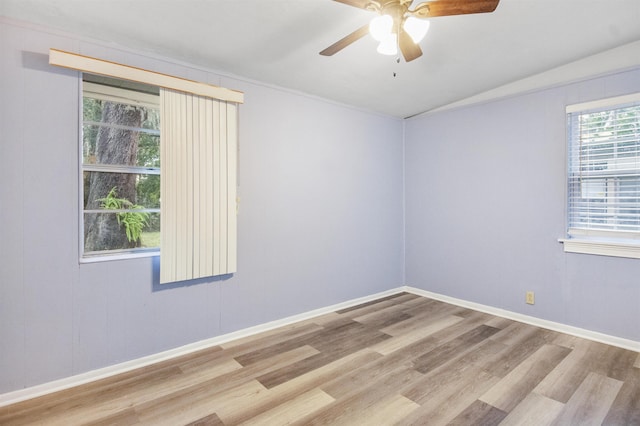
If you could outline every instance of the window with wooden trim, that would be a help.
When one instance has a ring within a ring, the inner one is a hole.
[[[236,245],[238,104],[243,103],[243,94],[236,91],[50,48],[49,64],[84,72],[83,92],[81,178],[83,260],[103,260],[157,253],[157,223],[160,222],[160,283],[166,283],[236,272]],[[110,237],[121,233],[116,242]]]

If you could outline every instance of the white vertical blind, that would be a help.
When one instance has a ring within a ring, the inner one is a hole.
[[[600,104],[587,104],[588,109],[568,108],[569,169],[568,176],[568,226],[570,235],[617,236],[631,236],[635,238],[640,234],[640,95],[634,99],[627,96],[624,104],[612,105],[609,99]]]
[[[236,184],[237,150],[237,104],[167,89],[161,89],[161,152],[163,168],[161,176],[161,259],[160,282],[165,283],[236,272]]]

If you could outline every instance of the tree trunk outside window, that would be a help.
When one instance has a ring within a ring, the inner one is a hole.
[[[139,133],[135,131],[109,127],[100,127],[97,136],[95,154],[97,164],[114,164],[135,166],[137,162],[138,141]],[[124,226],[118,223],[117,214],[111,213],[91,214],[85,216],[85,252],[116,249],[139,247],[140,241],[128,242]],[[87,198],[85,209],[101,209],[101,199],[105,198],[111,189],[116,187],[117,197],[126,199],[136,204],[136,175],[128,173],[106,173],[90,172]],[[127,105],[104,102],[101,119],[103,123],[117,123],[121,125],[137,128],[141,127],[144,117],[144,109]]]

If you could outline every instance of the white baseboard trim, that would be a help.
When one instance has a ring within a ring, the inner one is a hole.
[[[506,318],[543,328],[634,351],[640,352],[640,342],[621,338],[505,310],[428,291],[409,286],[402,286],[390,290],[336,304],[229,333],[129,361],[27,388],[14,391],[0,395],[0,407],[38,397],[102,379],[208,348],[298,322],[402,292],[406,292]]]
[[[490,306],[464,300],[408,286],[404,286],[401,290],[410,293],[437,300],[463,307],[528,324],[539,327],[610,345],[637,352],[640,352],[640,342],[609,335],[556,322],[546,320],[510,311]]]
[[[355,299],[295,315],[222,335],[189,344],[176,348],[95,370],[34,386],[6,393],[0,395],[0,407],[38,397],[123,373],[163,361],[175,358],[241,338],[246,337],[343,309],[392,295],[404,291],[402,287]]]

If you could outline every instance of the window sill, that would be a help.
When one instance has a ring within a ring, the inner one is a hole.
[[[625,241],[605,239],[592,239],[569,238],[557,240],[563,244],[565,252],[597,255],[617,257],[640,259],[640,242],[636,243]]]
[[[110,261],[127,260],[131,259],[142,258],[155,257],[160,255],[160,249],[149,249],[149,250],[134,252],[122,252],[115,254],[99,254],[82,257],[78,260],[80,264],[101,262]]]

